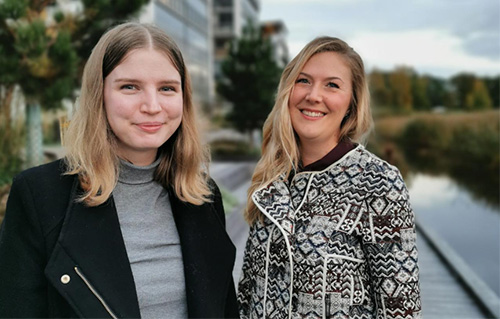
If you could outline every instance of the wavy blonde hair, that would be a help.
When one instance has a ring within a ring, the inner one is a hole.
[[[103,100],[104,80],[131,50],[151,47],[167,55],[180,75],[183,95],[183,112],[181,124],[173,135],[158,149],[158,155],[161,159],[153,178],[166,188],[171,188],[179,199],[197,205],[209,201],[210,191],[208,176],[209,153],[206,147],[202,146],[197,128],[192,96],[190,79],[181,53],[176,44],[160,29],[152,25],[129,22],[116,26],[105,33],[94,48],[84,68],[79,104],[65,135],[67,174],[78,174],[84,194],[78,199],[89,206],[97,206],[108,200],[117,182],[119,171],[119,160],[116,154],[117,141],[107,121]]]
[[[352,73],[352,85],[353,91],[349,108],[348,107],[349,116],[342,121],[339,137],[339,141],[346,138],[358,143],[363,143],[370,132],[373,122],[370,107],[370,100],[368,86],[362,59],[347,43],[337,38],[329,37],[318,37],[306,45],[299,53],[285,68],[281,77],[274,106],[263,126],[263,132],[262,155],[253,174],[251,185],[249,189],[245,218],[250,225],[263,216],[253,202],[251,197],[254,191],[268,184],[282,175],[288,177],[292,171],[296,171],[300,161],[299,141],[294,131],[291,121],[288,106],[290,96],[296,80],[306,63],[313,55],[324,52],[334,52],[341,55],[347,63]]]

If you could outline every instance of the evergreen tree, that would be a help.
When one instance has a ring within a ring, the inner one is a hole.
[[[442,79],[431,76],[426,76],[427,82],[426,94],[428,95],[429,102],[432,107],[439,106],[443,106],[450,107],[449,103],[446,100],[446,95],[449,94],[446,90],[446,81]]]
[[[71,98],[79,80],[83,66],[92,48],[104,31],[115,23],[127,19],[149,0],[82,0],[83,13],[76,15],[59,11],[50,16],[50,12],[57,8],[55,0],[2,0],[0,4],[0,85],[6,93],[2,95],[1,103],[2,111],[8,115],[1,119],[10,124],[10,102],[15,85],[19,85],[26,99],[27,137],[27,166],[33,166],[41,163],[43,159],[42,151],[41,108],[48,109],[59,107],[63,98]]]
[[[431,106],[430,100],[428,94],[428,89],[429,81],[427,77],[421,77],[415,72],[412,77],[412,85],[413,107],[416,110],[429,110]]]
[[[27,138],[27,147],[26,154],[28,166],[33,166],[41,163],[43,158],[41,124],[41,105],[47,108],[53,108],[59,106],[62,99],[71,95],[74,88],[74,82],[78,58],[72,45],[70,32],[60,26],[61,19],[54,19],[51,23],[47,13],[47,6],[54,5],[55,1],[4,0],[0,5],[0,50],[2,57],[0,64],[1,84],[10,94],[13,90],[15,84],[19,85],[26,100]],[[4,109],[11,108],[8,100],[4,102]],[[10,118],[5,120],[10,122]]]
[[[468,101],[470,103],[471,98],[469,97],[472,93],[476,79],[475,75],[467,73],[461,73],[451,78],[451,83],[454,89],[456,98],[456,106],[461,109],[466,109]],[[469,99],[469,101],[466,100]]]
[[[487,77],[483,78],[483,80],[488,90],[492,103],[493,107],[498,108],[500,107],[500,74],[499,76],[493,77]]]
[[[268,39],[264,39],[259,29],[249,23],[244,29],[241,38],[234,40],[231,44],[227,59],[221,63],[222,77],[217,80],[217,91],[233,105],[227,118],[238,131],[250,133],[255,129],[260,129],[273,106],[275,91],[278,85],[281,71],[277,63],[273,58],[273,49]]]

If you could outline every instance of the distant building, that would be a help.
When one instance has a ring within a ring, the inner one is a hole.
[[[143,11],[139,21],[143,22],[154,23],[172,37],[182,51],[189,72],[191,77],[193,89],[193,94],[195,102],[201,105],[212,105],[215,95],[215,87],[213,73],[213,54],[212,13],[212,0],[152,0]]]
[[[243,27],[249,22],[258,25],[259,14],[260,10],[260,0],[213,0],[214,34],[214,69],[216,77],[220,75],[220,65],[222,60],[227,56],[230,42],[235,38],[239,37],[242,33]]]
[[[273,47],[274,58],[278,65],[283,68],[289,61],[289,52],[287,43],[286,38],[288,34],[285,24],[281,21],[269,21],[261,23],[261,32],[265,38],[269,38],[271,43]]]

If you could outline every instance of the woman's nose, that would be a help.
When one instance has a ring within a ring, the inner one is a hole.
[[[314,85],[310,87],[310,89],[307,94],[306,97],[307,100],[313,103],[321,102],[322,100],[321,88],[315,85]]]
[[[144,91],[143,98],[141,105],[141,111],[147,113],[157,113],[161,111],[161,106],[160,101],[158,96],[158,92],[154,91]]]

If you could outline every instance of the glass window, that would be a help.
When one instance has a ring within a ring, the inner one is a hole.
[[[218,17],[218,25],[221,27],[231,27],[233,24],[233,14],[231,13],[220,13]]]
[[[215,0],[215,5],[218,6],[222,6],[231,7],[233,5],[233,1],[231,0]]]
[[[202,16],[206,17],[208,14],[207,9],[207,5],[205,1],[201,0],[189,0],[187,1],[189,6],[196,11]]]
[[[187,37],[189,44],[201,50],[208,51],[208,40],[206,36],[194,29],[195,28],[188,27],[187,31]]]
[[[159,27],[164,30],[167,34],[173,37],[176,42],[180,45],[180,43],[183,39],[183,34],[184,26],[183,22],[166,10],[162,8],[160,8],[155,10],[154,9],[155,15],[154,19]]]

